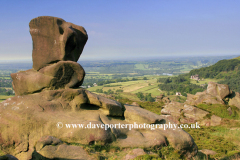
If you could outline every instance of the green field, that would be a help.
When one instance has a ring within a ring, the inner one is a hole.
[[[96,92],[97,89],[102,89],[103,91],[107,91],[110,89],[115,92],[117,90],[123,90],[123,92],[118,94],[120,95],[120,96],[124,98],[124,97],[130,99],[134,101],[139,100],[135,94],[139,92],[141,92],[144,94],[146,94],[151,93],[152,97],[155,97],[160,95],[161,94],[165,93],[166,92],[162,92],[158,87],[157,78],[163,77],[165,76],[143,76],[147,78],[147,80],[143,80],[142,81],[143,77],[136,77],[141,80],[131,81],[125,82],[111,83],[107,85],[91,87],[87,89],[92,92]],[[108,87],[109,86],[111,87]]]
[[[9,98],[10,98],[14,96],[10,96],[0,95],[0,102],[1,102]]]

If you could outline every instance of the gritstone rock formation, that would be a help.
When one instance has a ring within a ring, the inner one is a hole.
[[[159,127],[153,130],[149,128],[129,128],[133,124],[139,124],[144,125],[157,124],[160,126],[165,124],[174,123],[163,116],[155,114],[139,107],[130,105],[123,105],[116,101],[100,96],[78,87],[82,84],[85,74],[83,68],[76,62],[80,55],[87,40],[87,34],[84,28],[65,21],[59,18],[43,16],[33,19],[30,23],[30,31],[33,41],[33,69],[12,74],[13,84],[16,96],[8,99],[0,103],[0,145],[3,150],[16,157],[23,160],[38,159],[52,159],[56,158],[63,159],[97,159],[85,151],[82,147],[70,145],[76,143],[88,145],[93,144],[103,145],[108,143],[113,146],[124,147],[145,147],[164,146],[171,145],[180,153],[190,157],[194,156],[197,152],[197,147],[190,135],[181,129],[163,128]],[[64,124],[82,124],[86,126],[90,124],[94,124],[95,128],[68,127]],[[107,124],[118,125],[124,125],[127,127],[106,128],[96,127]]]
[[[85,74],[83,69],[77,62],[80,56],[88,38],[88,36],[84,28],[71,23],[67,22],[60,18],[45,16],[32,19],[29,24],[31,36],[32,36],[33,44],[32,58],[33,60],[33,69],[22,72],[15,73],[11,74],[13,81],[13,86],[16,95],[23,95],[38,92],[44,89],[74,88],[78,87],[82,84]]]
[[[84,28],[71,23],[67,22],[60,18],[45,16],[41,16],[43,17],[38,17],[31,20],[29,24],[30,30],[33,42],[33,50],[32,54],[33,62],[33,68],[38,71],[40,69],[52,63],[60,61],[73,61],[77,62],[81,54],[86,42],[88,38],[87,34]]]

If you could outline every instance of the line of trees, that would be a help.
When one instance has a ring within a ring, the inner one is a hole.
[[[151,93],[145,95],[141,92],[137,92],[139,93],[136,93],[137,97],[141,100],[152,102],[156,101],[155,100],[151,95]]]
[[[195,84],[191,84],[190,81],[189,76],[186,74],[182,75],[180,75],[176,77],[159,78],[158,81],[159,82],[164,84],[159,84],[158,87],[162,90],[170,92],[170,91],[174,93],[175,92],[182,92],[180,93],[184,96],[188,96],[187,95],[186,93],[195,94],[198,92],[201,92],[205,90],[207,86],[203,87]]]

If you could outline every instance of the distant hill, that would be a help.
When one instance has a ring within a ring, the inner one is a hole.
[[[209,78],[222,79],[219,83],[225,84],[229,85],[230,89],[234,91],[240,92],[240,80],[239,82],[240,76],[240,56],[235,58],[227,60],[221,60],[219,61],[215,64],[211,66],[198,69],[191,70],[188,75],[189,76],[198,74],[200,78]]]

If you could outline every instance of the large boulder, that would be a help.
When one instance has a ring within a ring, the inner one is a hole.
[[[167,115],[169,116],[168,119],[170,119],[174,121],[176,123],[191,123],[200,122],[205,120],[207,115],[210,113],[208,112],[198,108],[191,105],[183,104],[184,103],[174,102],[174,101],[170,103],[165,105],[161,111],[161,112],[163,115]]]
[[[83,82],[85,74],[85,72],[81,65],[80,66],[77,62],[69,61],[60,61],[58,62],[50,65],[43,68],[38,71],[32,69],[25,71],[21,71],[16,73],[12,73],[11,75],[13,82],[13,88],[15,92],[16,95],[21,95],[30,94],[34,93],[39,92],[45,89],[50,89],[71,88],[76,88],[80,86]]]
[[[216,97],[220,97],[218,98],[222,99],[229,95],[231,92],[228,85],[224,84],[220,84],[213,82],[209,82],[208,84],[207,91],[206,93]]]
[[[68,60],[77,62],[82,52],[88,38],[87,32],[83,27],[67,22],[60,18],[47,16],[41,16],[31,20],[29,24],[30,29],[30,33],[32,37],[33,43],[33,50],[32,54],[33,64],[33,69],[38,70],[52,63],[59,61],[66,61]]]
[[[42,136],[36,144],[36,153],[35,151],[32,155],[32,159],[43,159],[44,156],[44,158],[53,159],[86,159],[91,160],[97,159],[93,156],[90,156],[88,152],[83,149],[83,147],[71,145],[64,144],[62,141],[54,137],[50,136]]]
[[[190,119],[191,118],[195,120],[196,121],[201,120],[208,114],[210,113],[208,112],[193,106],[185,104],[183,109],[182,112],[183,112],[185,117]]]
[[[218,96],[214,96],[210,94],[206,93],[206,91],[202,92],[198,92],[194,95],[190,94],[187,94],[187,101],[186,99],[185,104],[194,105],[203,104],[201,103],[210,104],[224,104],[224,101]]]
[[[0,143],[3,148],[13,147],[10,153],[18,158],[25,157],[24,159],[31,159],[36,152],[46,157],[58,154],[57,150],[65,151],[63,148],[69,149],[60,142],[87,144],[98,144],[103,145],[109,142],[112,146],[125,147],[143,147],[166,146],[167,143],[172,146],[181,153],[190,157],[196,154],[197,147],[191,136],[180,128],[170,128],[165,125],[174,124],[163,116],[152,113],[139,107],[126,105],[123,107],[120,103],[94,94],[83,89],[62,89],[58,90],[48,90],[33,94],[13,97],[0,103],[0,132],[1,134]],[[52,136],[45,139],[44,143],[41,142],[42,136]],[[50,137],[55,137],[61,140],[54,139]],[[50,146],[46,146],[46,144],[54,144]],[[41,151],[37,152],[36,148]]]
[[[231,99],[230,99],[228,104],[231,105],[233,105],[240,109],[240,94],[237,92],[235,92],[233,96],[235,96]]]
[[[232,92],[230,90],[228,85],[224,84],[220,84],[213,82],[209,82],[208,85],[207,90],[203,92],[198,92],[194,95],[190,94],[187,94],[187,99],[185,103],[191,105],[197,105],[202,103],[209,104],[225,104],[223,100],[225,97],[229,96]]]

